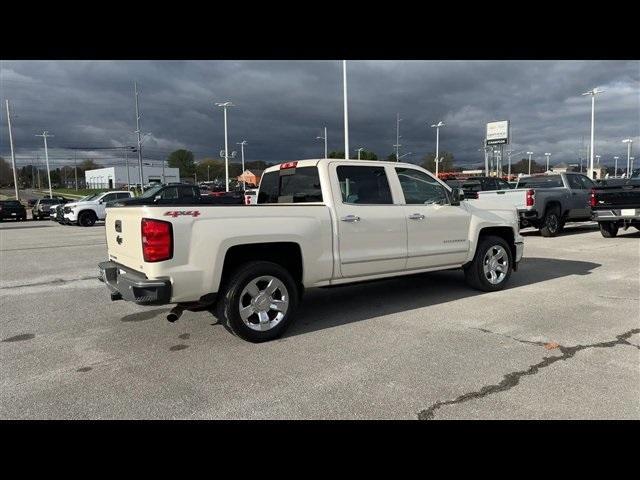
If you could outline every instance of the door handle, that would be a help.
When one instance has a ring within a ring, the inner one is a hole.
[[[346,216],[341,218],[341,221],[348,222],[356,222],[360,221],[360,217],[355,215],[348,215]]]
[[[415,214],[411,214],[408,218],[414,220],[421,220],[425,219],[425,215],[417,213],[413,213]]]

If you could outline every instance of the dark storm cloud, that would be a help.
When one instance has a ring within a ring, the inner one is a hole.
[[[173,61],[169,62],[105,61],[13,61],[0,63],[0,83],[3,100],[9,98],[15,110],[14,139],[21,164],[41,148],[42,139],[33,135],[45,129],[56,135],[50,142],[53,157],[59,160],[69,156],[60,148],[71,146],[113,146],[134,143],[135,118],[132,80],[139,81],[143,132],[151,132],[145,143],[145,157],[160,159],[176,148],[193,149],[197,158],[216,157],[224,145],[222,113],[213,102],[231,100],[236,106],[229,111],[229,132],[231,147],[243,139],[248,140],[247,159],[273,161],[319,157],[324,147],[316,138],[327,125],[330,149],[343,150],[341,62],[333,61]],[[578,159],[582,136],[587,146],[590,126],[590,100],[579,95],[597,85],[607,91],[597,98],[596,149],[609,164],[614,154],[627,159],[622,139],[630,136],[640,141],[640,61],[350,61],[348,66],[350,135],[350,148],[364,147],[386,157],[394,149],[396,112],[401,113],[402,152],[414,152],[409,159],[416,162],[435,149],[435,132],[427,126],[442,119],[447,125],[441,132],[441,149],[453,152],[458,162],[469,165],[481,163],[480,147],[486,121],[511,119],[515,150],[533,150],[538,155],[551,151],[553,163]],[[1,154],[6,157],[9,151],[6,117],[3,109]]]

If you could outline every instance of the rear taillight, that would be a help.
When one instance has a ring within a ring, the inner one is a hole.
[[[172,258],[173,252],[173,243],[172,224],[169,222],[142,218],[141,225],[142,243],[143,257],[145,262],[155,262],[164,261]]]
[[[535,192],[533,189],[529,189],[526,193],[526,206],[529,207],[534,205],[535,199]]]
[[[596,196],[595,189],[593,189],[590,191],[589,204],[591,207],[596,207],[597,205],[596,200]]]

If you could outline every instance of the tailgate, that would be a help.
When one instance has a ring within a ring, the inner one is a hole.
[[[527,208],[526,203],[526,195],[527,189],[516,189],[512,190],[484,191],[478,191],[478,198],[475,202],[484,201],[483,203],[491,203],[505,208],[508,207],[514,207],[518,210],[523,210]]]
[[[624,185],[626,186],[596,189],[596,208],[600,207],[629,208],[635,208],[640,207],[640,185]]]
[[[142,251],[141,228],[142,208],[138,207],[116,207],[106,209],[106,214],[105,225],[107,245],[109,260],[113,261],[138,271],[144,271],[144,263]]]

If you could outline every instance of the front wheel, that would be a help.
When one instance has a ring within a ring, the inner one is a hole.
[[[250,342],[261,342],[274,339],[282,335],[292,321],[292,315],[297,305],[298,295],[298,288],[295,281],[286,269],[275,263],[263,261],[253,261],[243,265],[234,272],[223,289],[221,298],[218,303],[218,316],[220,321],[227,324],[233,333]]]
[[[95,214],[93,212],[89,211],[85,211],[80,214],[78,218],[78,225],[85,227],[89,227],[94,225],[96,220]]]
[[[617,224],[613,222],[599,222],[599,226],[602,236],[606,238],[611,238],[616,237],[618,232],[619,228]]]
[[[473,260],[465,269],[465,275],[467,283],[474,288],[483,291],[497,291],[503,289],[512,271],[513,260],[510,247],[503,238],[495,236],[486,236],[481,238]]]

